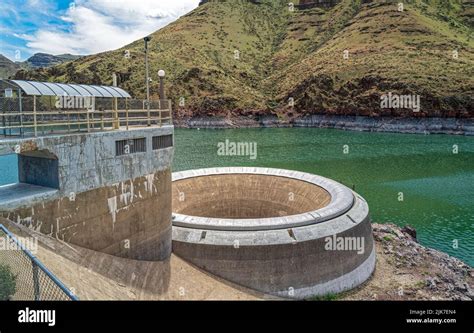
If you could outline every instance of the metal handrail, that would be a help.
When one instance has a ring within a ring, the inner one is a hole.
[[[146,104],[136,107],[142,100],[130,100],[126,99],[124,108],[118,108],[116,102],[112,108],[88,110],[87,108],[69,109],[54,109],[50,103],[48,110],[38,110],[37,105],[37,98],[33,95],[33,110],[23,110],[19,106],[19,110],[11,111],[3,110],[0,114],[0,129],[6,137],[8,130],[10,136],[15,135],[23,136],[26,130],[30,129],[26,134],[37,136],[39,131],[45,131],[45,128],[50,127],[47,134],[56,133],[62,133],[64,129],[56,129],[53,127],[67,127],[67,133],[71,130],[88,131],[103,131],[123,129],[124,126],[128,131],[130,126],[136,126],[140,125],[147,126],[160,126],[173,123],[171,101],[167,100],[163,101],[159,100],[153,101],[154,107],[148,110]],[[13,130],[19,133],[12,133]],[[21,105],[25,105],[24,101]]]
[[[41,270],[61,289],[70,299],[75,301],[79,300],[61,281],[42,264],[33,254],[24,247],[22,243],[18,241],[16,237],[2,224],[0,224],[0,230],[2,230],[15,244],[19,246],[23,253],[27,255],[30,260],[31,260],[33,267],[37,267]]]

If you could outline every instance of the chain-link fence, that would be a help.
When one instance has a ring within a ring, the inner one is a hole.
[[[56,278],[25,246],[25,242],[21,243],[4,226],[0,224],[0,300],[36,300],[40,301],[47,300],[77,300],[77,297]]]

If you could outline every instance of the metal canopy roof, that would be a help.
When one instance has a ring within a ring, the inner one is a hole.
[[[76,84],[69,84],[57,83],[16,80],[11,80],[11,82],[15,84],[24,91],[24,93],[28,95],[45,96],[69,96],[92,97],[121,98],[132,98],[125,90],[118,88],[119,87]]]

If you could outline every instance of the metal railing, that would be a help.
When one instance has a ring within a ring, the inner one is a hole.
[[[67,102],[58,107],[56,98],[47,96],[29,96],[25,97],[0,97],[0,135],[7,136],[32,136],[83,131],[105,131],[131,128],[141,126],[161,126],[172,123],[172,111],[171,100],[157,100],[151,101],[149,110],[146,101],[130,99],[95,98],[91,107],[76,107],[73,102],[68,109]]]
[[[38,301],[49,300],[78,300],[78,298],[53,275],[27,248],[0,223],[0,238],[2,247],[0,250],[0,267],[3,273],[0,283],[0,295],[8,294],[10,300],[34,300]],[[9,278],[4,278],[6,273]]]

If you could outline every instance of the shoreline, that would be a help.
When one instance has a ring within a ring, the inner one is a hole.
[[[351,116],[329,115],[312,115],[312,116],[289,119],[282,119],[275,116],[253,117],[194,117],[175,119],[174,124],[176,128],[209,129],[255,128],[325,128],[364,132],[378,132],[412,134],[442,134],[455,135],[474,136],[474,118],[409,118],[387,117]]]
[[[474,269],[468,264],[459,259],[441,251],[423,245],[418,242],[416,230],[409,226],[402,227],[389,223],[373,223],[372,227],[377,251],[377,266],[372,278],[362,285],[353,290],[343,293],[337,297],[342,300],[388,300],[392,301],[409,300],[436,300],[469,301],[474,300]]]

